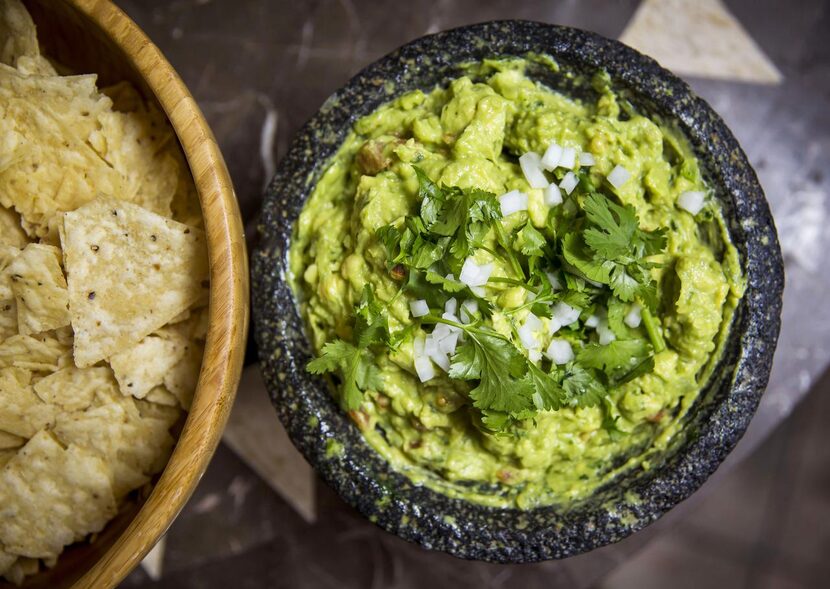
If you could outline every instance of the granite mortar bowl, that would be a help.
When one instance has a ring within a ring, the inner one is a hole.
[[[266,192],[258,247],[254,255],[254,319],[261,364],[271,399],[294,444],[341,497],[376,524],[405,539],[464,558],[507,563],[528,562],[567,557],[617,541],[652,522],[699,488],[730,452],[745,431],[767,383],[780,325],[783,267],[776,231],[761,187],[741,147],[719,116],[682,81],[652,60],[618,42],[572,28],[522,21],[502,21],[469,26],[416,39],[366,68],[330,97],[299,133]],[[651,471],[634,471],[602,488],[582,502],[564,507],[550,506],[527,510],[489,508],[439,494],[394,471],[364,440],[356,426],[336,404],[323,380],[308,374],[304,368],[312,353],[292,291],[286,279],[293,226],[315,183],[355,121],[396,96],[414,89],[428,90],[461,74],[458,64],[498,56],[522,56],[530,53],[551,55],[562,69],[559,74],[529,69],[529,75],[568,95],[582,96],[590,92],[589,77],[600,68],[608,72],[615,90],[623,94],[642,112],[663,117],[687,135],[723,210],[747,279],[747,291],[736,312],[722,359],[683,428],[687,432]],[[331,439],[341,443],[343,452],[326,452]]]

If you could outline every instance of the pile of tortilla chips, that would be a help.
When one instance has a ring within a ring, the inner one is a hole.
[[[40,52],[33,22],[19,0],[0,0],[0,575],[16,583],[43,566],[53,566],[66,545],[94,537],[115,514],[131,492],[144,486],[164,467],[175,441],[171,430],[179,426],[196,388],[207,328],[208,267],[198,199],[187,167],[166,118],[127,84],[98,90],[95,75],[61,76]]]

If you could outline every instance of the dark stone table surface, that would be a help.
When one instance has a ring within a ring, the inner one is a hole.
[[[726,119],[756,168],[775,215],[785,253],[787,277],[782,332],[769,388],[747,435],[718,473],[702,490],[660,522],[618,544],[564,561],[510,567],[461,561],[419,549],[381,531],[357,515],[323,485],[318,485],[319,521],[308,524],[226,447],[221,447],[195,495],[168,534],[162,579],[154,582],[140,569],[124,582],[127,587],[215,588],[223,587],[525,587],[589,587],[679,518],[694,517],[694,505],[716,486],[719,476],[751,451],[788,416],[830,362],[830,314],[824,313],[830,282],[830,233],[825,232],[830,184],[830,6],[823,0],[804,0],[793,4],[768,0],[726,0],[726,4],[785,77],[781,85],[762,85],[689,77],[692,87]],[[576,26],[617,38],[640,3],[636,0],[501,0],[497,1],[451,0],[372,1],[358,0],[122,0],[117,3],[148,33],[174,65],[197,99],[222,147],[251,236],[264,185],[295,132],[329,95],[360,68],[412,38],[454,26],[499,18],[523,18]]]

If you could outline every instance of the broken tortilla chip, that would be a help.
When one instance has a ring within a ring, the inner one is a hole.
[[[188,308],[206,290],[208,273],[205,239],[203,231],[162,217],[135,205],[107,198],[100,198],[64,216],[64,229],[62,240],[69,293],[69,303],[72,326],[75,334],[74,351],[75,362],[80,367],[89,366],[139,342]]]
[[[22,249],[28,242],[25,232],[22,228],[19,216],[16,212],[0,205],[0,245],[7,245]]]
[[[59,555],[64,546],[102,529],[108,520],[116,514],[116,505],[111,486],[109,471],[102,459],[88,450],[72,445],[65,449],[50,433],[41,430],[9,462],[0,473],[0,542],[8,552],[32,558],[50,558]]]
[[[71,366],[40,379],[33,387],[36,394],[45,403],[50,403],[58,406],[65,411],[77,411],[86,409],[91,405],[97,393],[107,390],[115,390],[116,386],[111,370],[106,367],[79,368]]]
[[[20,0],[0,0],[0,62],[16,68],[20,56],[31,56],[40,57],[40,52],[34,22]]]
[[[31,438],[37,431],[53,424],[57,413],[57,407],[43,402],[35,393],[31,385],[32,375],[28,370],[16,368],[2,368],[0,372],[0,430],[24,438]]]
[[[61,253],[59,249],[53,246],[38,244],[29,244],[11,263],[5,272],[11,280],[11,288],[16,300],[19,332],[24,335],[39,333],[69,325],[68,294],[66,282],[60,265]]]
[[[26,439],[4,431],[0,431],[0,450],[6,450],[19,448],[21,446],[25,443]]]

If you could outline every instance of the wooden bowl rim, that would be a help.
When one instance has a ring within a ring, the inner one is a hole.
[[[171,457],[150,495],[127,527],[99,560],[74,583],[72,587],[113,588],[136,567],[166,531],[192,494],[205,471],[218,444],[232,406],[241,374],[249,319],[248,262],[241,216],[231,180],[217,143],[198,106],[181,79],[158,48],[126,14],[108,0],[66,0],[69,6],[94,25],[119,48],[129,63],[144,80],[166,114],[181,144],[198,191],[207,235],[211,279],[209,326],[203,362],[192,406]]]

